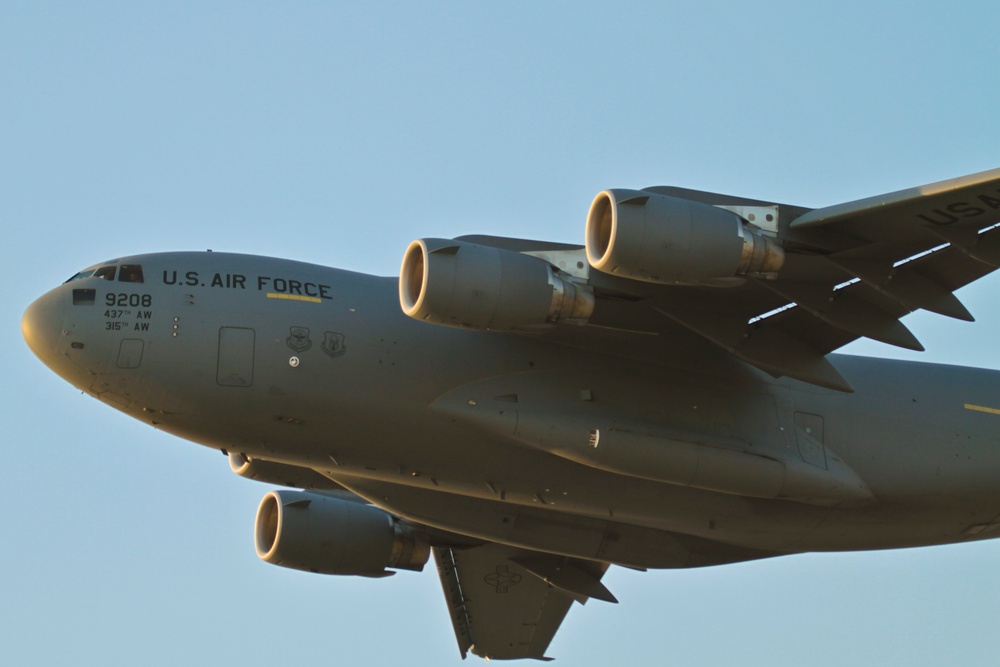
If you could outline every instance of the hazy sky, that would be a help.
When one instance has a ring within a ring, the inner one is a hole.
[[[669,184],[818,207],[1000,166],[998,5],[995,1],[934,3],[892,2],[706,2],[692,3],[317,3],[0,3],[0,251],[7,281],[0,295],[0,342],[7,362],[0,404],[3,482],[0,486],[0,653],[6,665],[456,665],[461,663],[434,568],[377,581],[303,574],[265,564],[254,555],[251,528],[257,504],[269,487],[234,476],[220,453],[165,435],[80,394],[34,359],[21,338],[18,319],[29,302],[89,264],[131,253],[203,248],[280,256],[386,275],[395,274],[406,245],[416,237],[484,233],[580,243],[590,199],[603,188]],[[614,568],[604,580],[622,604],[575,606],[549,650],[562,665],[668,664],[745,665],[994,665],[1000,605],[1000,543],[878,553],[806,555],[704,570],[637,573]],[[999,368],[1000,278],[994,275],[959,293],[979,321],[970,325],[919,313],[906,322],[928,349],[920,360]],[[853,353],[889,356],[896,350],[875,343],[848,348]]]

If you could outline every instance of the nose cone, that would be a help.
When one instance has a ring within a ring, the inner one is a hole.
[[[36,356],[47,365],[51,367],[53,363],[53,359],[58,353],[58,345],[62,336],[63,321],[65,316],[65,308],[62,302],[66,295],[49,292],[29,305],[22,317],[21,324],[22,334],[29,347]]]

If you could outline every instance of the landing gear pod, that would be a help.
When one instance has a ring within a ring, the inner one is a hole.
[[[594,298],[589,288],[560,276],[548,262],[522,253],[454,240],[436,239],[421,239],[412,242],[405,253],[400,273],[399,292],[402,310],[410,317],[435,324],[484,330],[530,329],[548,326],[560,321],[577,324],[584,324],[593,312]]]
[[[775,240],[762,234],[731,211],[693,201],[641,191],[614,189],[599,193],[590,207],[586,228],[586,249],[589,263],[595,270],[651,283],[717,286],[740,284],[744,276],[773,277],[784,263],[784,250]]]
[[[429,558],[429,545],[426,538],[419,530],[372,506],[313,493],[281,490],[268,493],[261,502],[255,521],[255,545],[258,556],[264,561],[281,566],[315,573],[380,577],[391,575],[385,568],[421,570]]]

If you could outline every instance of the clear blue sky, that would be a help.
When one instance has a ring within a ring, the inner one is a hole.
[[[998,6],[995,2],[866,2],[432,3],[1,3],[0,12],[0,248],[6,279],[0,295],[0,339],[6,363],[0,406],[3,480],[0,491],[0,658],[6,664],[153,665],[395,664],[444,666],[461,663],[434,570],[377,581],[301,574],[264,564],[254,556],[250,527],[265,486],[233,476],[220,453],[166,436],[80,394],[40,365],[21,340],[18,320],[29,301],[89,264],[129,253],[204,248],[273,255],[386,275],[395,274],[405,246],[415,237],[486,233],[580,243],[591,197],[604,188],[670,184],[811,206],[823,206],[1000,166]],[[622,604],[574,608],[548,652],[563,665],[667,664],[746,665],[994,665],[1000,606],[1000,542],[895,552],[802,556],[696,571],[637,573],[614,569],[605,580]],[[916,314],[906,321],[928,349],[921,360],[998,368],[1000,276],[993,275],[959,294],[979,320],[970,325]],[[873,343],[849,348],[853,353],[889,356],[893,349]]]

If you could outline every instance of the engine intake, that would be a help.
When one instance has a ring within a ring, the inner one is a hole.
[[[391,575],[385,568],[421,570],[429,558],[429,546],[426,536],[418,529],[377,508],[359,503],[313,493],[280,490],[267,493],[260,504],[255,521],[255,544],[257,555],[264,561],[281,566],[315,573],[380,577]]]
[[[747,275],[773,277],[784,263],[784,250],[775,240],[762,234],[731,211],[698,202],[641,191],[614,189],[599,193],[590,207],[586,228],[586,249],[589,263],[595,270],[651,283],[721,286],[737,284]]]
[[[460,241],[440,239],[422,239],[412,242],[405,253],[400,273],[399,292],[401,306],[405,314],[416,319],[442,325],[487,330],[529,329],[548,326],[560,321],[577,324],[584,324],[593,312],[594,298],[589,288],[559,276],[548,262],[522,253]]]

